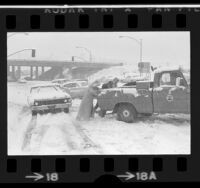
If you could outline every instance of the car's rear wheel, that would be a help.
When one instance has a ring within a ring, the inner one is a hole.
[[[64,111],[65,113],[69,113],[69,108],[65,108]]]
[[[130,104],[123,104],[119,106],[117,110],[117,120],[122,121],[129,123],[130,123],[134,122],[137,116],[137,113],[134,107]]]

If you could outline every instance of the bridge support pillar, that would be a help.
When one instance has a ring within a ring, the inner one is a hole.
[[[38,80],[38,66],[36,66],[36,80]]]
[[[12,78],[15,79],[15,66],[12,66]]]
[[[43,71],[41,71],[43,75],[44,71],[44,66],[42,66],[41,69]]]
[[[34,67],[30,66],[30,75],[31,81],[33,78],[33,68]]]
[[[21,78],[21,66],[18,66],[18,78]]]

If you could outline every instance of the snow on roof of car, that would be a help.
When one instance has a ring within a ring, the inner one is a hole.
[[[51,81],[52,83],[61,82],[65,82],[70,80],[67,79],[56,79]]]
[[[74,81],[89,81],[86,79],[74,79]]]
[[[67,84],[76,83],[80,83],[76,81],[66,81],[68,82],[64,83],[64,85]]]
[[[79,82],[75,81],[68,81],[70,82],[62,83],[64,84],[60,85],[64,87],[71,84],[75,84],[79,86],[82,86],[80,84],[82,83],[78,81]]]
[[[34,85],[30,88],[44,87],[57,86],[61,86],[59,84],[55,83],[50,83],[44,84],[45,83],[41,84]]]
[[[65,78],[61,78],[59,79],[55,79],[51,81],[58,81],[69,80]]]

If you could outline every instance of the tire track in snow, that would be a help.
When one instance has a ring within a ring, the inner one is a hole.
[[[75,120],[71,122],[73,123],[73,124],[76,129],[77,132],[79,133],[83,140],[85,144],[84,149],[89,148],[94,148],[99,154],[103,154],[104,153],[102,147],[99,145],[93,142],[88,136],[85,132],[83,127],[82,126],[79,121]]]
[[[74,137],[78,136],[79,138],[79,143],[80,141],[81,145],[86,145],[85,140],[81,135],[79,130],[78,132],[72,121],[70,116],[66,114],[62,114],[58,113],[59,114],[53,114],[49,113],[44,115],[37,117],[37,129],[36,126],[32,129],[29,137],[27,145],[32,145],[31,152],[31,153],[36,154],[38,154],[44,151],[40,151],[40,150],[42,146],[45,135],[48,133],[49,129],[53,128],[53,127],[61,131],[62,132],[64,141],[66,145],[66,149],[68,148],[69,150],[74,151],[80,150],[79,144],[77,143],[77,139]],[[25,133],[29,135],[29,130]],[[59,121],[56,120],[59,119]]]
[[[39,130],[32,131],[32,134],[35,134],[36,138],[34,139],[36,140],[35,145],[32,150],[31,152],[35,154],[38,154],[40,151],[40,147],[45,134],[46,134],[50,126],[51,125],[43,125],[39,128],[37,129]]]
[[[43,140],[45,136],[51,128],[56,127],[56,128],[61,130],[61,131],[64,135],[64,137],[66,145],[69,149],[74,150],[78,148],[76,143],[72,140],[70,135],[68,131],[69,130],[65,128],[67,127],[63,124],[63,115],[59,113],[57,114],[53,114],[49,113],[41,116],[38,116],[38,128],[32,131],[33,136],[31,137],[35,138],[31,141],[33,141],[33,147],[31,152],[35,154],[39,154],[40,152],[41,145],[43,144]],[[60,121],[55,124],[57,117]]]
[[[28,149],[29,145],[30,146],[32,134],[34,129],[35,129],[37,122],[37,116],[32,116],[32,117],[25,132],[23,141],[21,149],[24,150]]]
[[[38,116],[32,116],[23,135],[23,139],[21,147],[22,152],[23,151],[29,151],[34,154],[38,154],[40,151],[40,147],[43,141],[43,139],[48,130],[51,126],[51,124],[40,125],[37,129],[38,123]],[[84,145],[83,148],[86,149],[93,148],[99,153],[104,153],[101,147],[93,142],[84,131],[84,129],[80,123],[76,121],[72,120],[71,116],[70,118],[71,122],[71,126],[73,126],[75,131],[79,135],[83,142],[82,144]],[[67,128],[61,124],[61,125],[58,126],[60,130],[64,133],[66,141],[66,145],[72,150],[77,150],[78,146],[74,141],[73,142],[72,136],[68,136],[70,135],[69,129],[65,129]],[[9,105],[13,106],[11,105],[17,106],[21,108],[21,110],[20,114],[28,115],[30,114],[30,110],[28,106],[23,105],[15,103],[9,102]],[[33,145],[33,148],[31,148],[31,145]]]
[[[73,140],[72,142],[71,135],[70,136],[69,132],[65,125],[61,124],[63,125],[60,125],[60,128],[62,132],[64,135],[65,141],[67,146],[72,150],[76,150],[78,147],[78,146]]]

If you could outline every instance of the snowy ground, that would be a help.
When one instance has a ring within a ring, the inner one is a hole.
[[[81,101],[77,99],[73,101],[73,105],[70,114],[61,113],[53,114],[49,113],[44,115],[39,115],[32,118],[30,110],[27,104],[27,96],[31,85],[36,83],[35,82],[23,83],[16,83],[8,83],[8,155],[63,155],[96,154],[180,154],[190,154],[190,116],[181,114],[175,115],[170,114],[160,115],[155,115],[149,118],[140,119],[135,123],[129,124],[122,122],[116,121],[114,115],[109,115],[104,118],[98,117],[96,114],[95,118],[88,122],[77,122],[75,119],[79,105]]]

